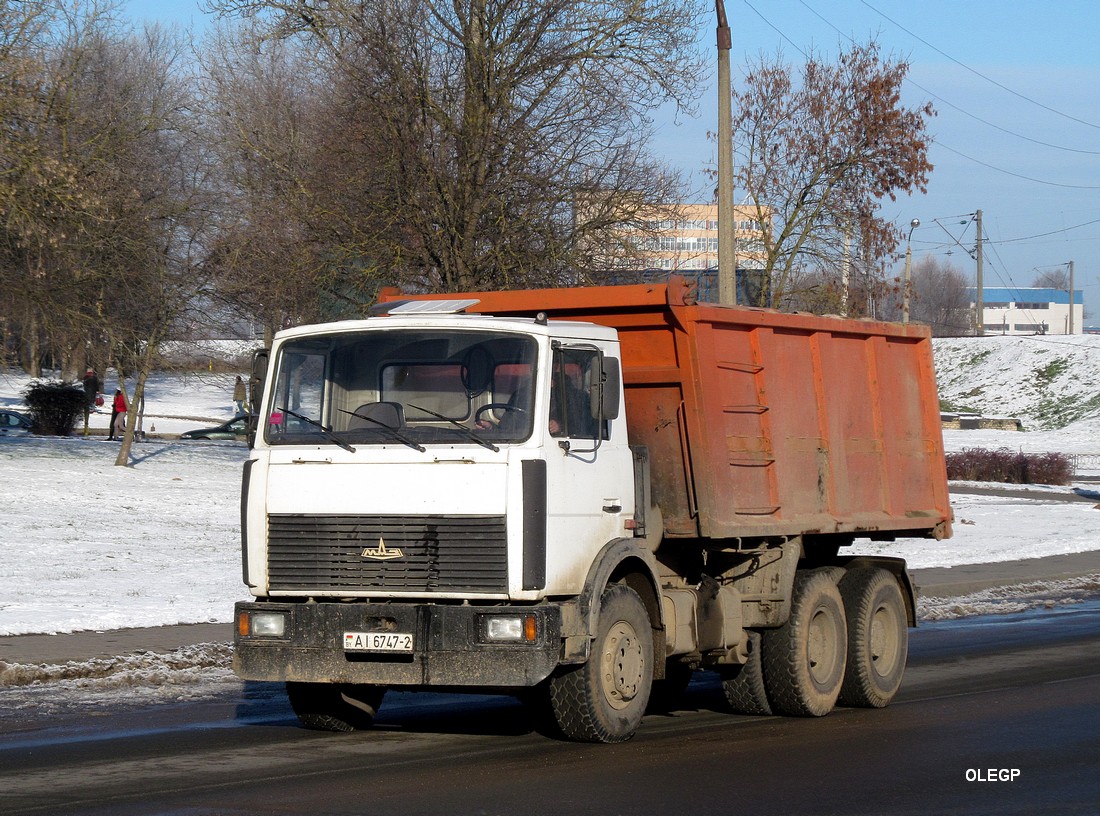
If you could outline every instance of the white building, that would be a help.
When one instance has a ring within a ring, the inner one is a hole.
[[[1070,291],[1050,288],[984,288],[982,322],[985,334],[1021,335],[1026,334],[1083,334],[1084,320],[1083,290],[1074,290],[1072,301],[1072,322],[1070,318]],[[976,289],[969,289],[972,312],[976,307]]]

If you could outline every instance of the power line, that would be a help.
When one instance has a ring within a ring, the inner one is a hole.
[[[1031,143],[1063,151],[1089,155],[1100,155],[1100,151],[1095,151],[1069,147],[1050,143],[1021,134],[996,124],[980,117],[956,105],[925,88],[906,76],[904,81],[931,97],[976,121],[1007,134]]]
[[[933,45],[874,7],[866,0],[859,0],[862,4],[895,26],[916,39],[939,54],[982,79],[1021,99],[1062,117],[1095,129],[1100,129],[1099,125],[1063,112],[1020,93],[985,75],[950,55]]]
[[[904,81],[939,102],[974,120],[1007,134],[1035,144],[1063,151],[1091,155],[1100,155],[1100,151],[1096,151],[1063,146],[1043,141],[1014,131],[980,117],[925,88],[907,76]],[[850,35],[844,32],[809,5],[805,0],[799,0],[800,4],[820,20],[850,42],[855,43],[855,39]]]
[[[1054,182],[1038,179],[1013,172],[974,158],[936,140],[935,144],[963,158],[992,170],[1017,178],[1044,185],[1071,189],[1094,190],[1100,189],[1100,185],[1078,185]]]
[[[791,40],[786,34],[773,24],[747,0],[742,0],[747,7],[755,14],[769,27],[774,31],[785,41],[801,54],[805,58],[809,60],[811,56]]]
[[[1063,233],[1083,227],[1095,224],[1100,223],[1100,219],[1095,219],[1090,221],[1057,230],[1025,237],[1006,239],[994,242],[1002,244],[1009,243],[1021,242]]]

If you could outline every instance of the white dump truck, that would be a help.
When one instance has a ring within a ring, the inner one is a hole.
[[[636,732],[654,687],[675,691],[700,667],[719,672],[728,702],[738,711],[820,717],[836,705],[885,706],[900,686],[916,601],[904,561],[844,554],[853,540],[949,536],[950,514],[929,332],[922,327],[696,303],[690,286],[675,276],[667,284],[419,296],[386,292],[370,318],[285,330],[258,362],[257,425],[241,493],[244,580],[253,598],[236,606],[235,670],[244,679],[285,682],[291,703],[305,726],[337,730],[369,727],[387,688],[519,692],[548,705],[558,726],[569,738],[598,742],[624,741]]]

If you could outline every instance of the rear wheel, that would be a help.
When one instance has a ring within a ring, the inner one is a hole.
[[[849,571],[839,583],[847,620],[848,647],[846,671],[839,698],[841,705],[878,708],[888,705],[900,687],[907,658],[908,624],[904,599],[896,579],[890,572],[878,568],[857,568]]]
[[[607,587],[602,596],[596,636],[589,661],[552,678],[549,687],[551,704],[558,725],[564,735],[578,741],[612,743],[625,741],[633,736],[645,712],[651,691],[653,668],[653,646],[651,625],[643,603],[637,593],[625,585],[618,584]]]
[[[769,715],[773,713],[767,698],[762,669],[761,656],[762,637],[758,631],[748,631],[748,660],[744,665],[722,669],[722,687],[728,704],[735,713],[753,715]]]
[[[287,682],[286,687],[291,706],[302,725],[312,729],[339,732],[348,732],[370,728],[385,693],[385,687],[364,684]]]
[[[823,716],[831,711],[837,700],[844,676],[847,650],[847,633],[843,603],[835,581],[835,570],[828,568],[797,572],[795,581],[790,617],[782,627],[765,631],[763,638],[762,661],[763,677],[768,699],[775,713],[797,716]]]

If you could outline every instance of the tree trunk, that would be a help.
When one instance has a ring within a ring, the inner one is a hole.
[[[129,466],[130,453],[140,421],[140,415],[144,409],[144,394],[146,382],[152,368],[155,354],[155,350],[159,343],[155,335],[145,343],[145,349],[139,359],[134,394],[132,399],[128,400],[128,407],[125,431],[121,441],[118,455],[114,464],[118,466]],[[124,373],[120,368],[119,373],[119,386],[125,394],[125,382]]]

